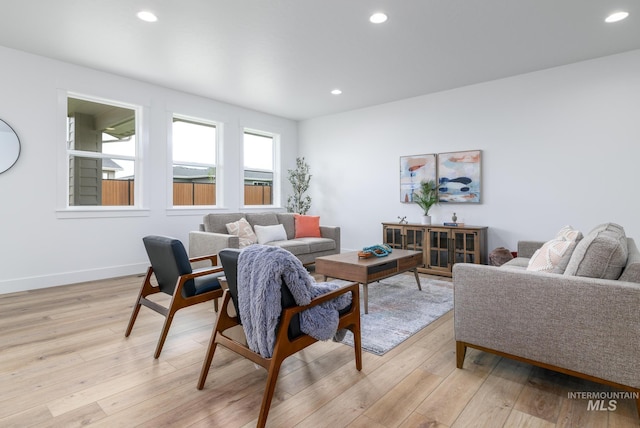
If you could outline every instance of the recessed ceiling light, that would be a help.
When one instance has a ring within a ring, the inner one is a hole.
[[[380,12],[372,14],[369,19],[371,21],[370,22],[378,24],[380,23],[384,23],[388,18],[386,14]]]
[[[155,22],[158,20],[157,16],[153,13],[149,11],[141,11],[137,13],[137,17],[142,20],[148,22]]]
[[[335,95],[339,95],[343,93],[342,92],[340,89],[333,89],[331,92],[331,94]]]
[[[608,16],[605,20],[605,22],[610,23],[617,22],[622,20],[628,17],[629,13],[624,11],[619,11],[621,12],[615,12]]]

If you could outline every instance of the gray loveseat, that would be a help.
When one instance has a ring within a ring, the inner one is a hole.
[[[252,227],[259,226],[270,226],[282,224],[286,232],[286,240],[271,241],[265,244],[279,246],[291,252],[305,265],[314,263],[316,257],[340,253],[340,228],[335,226],[320,226],[320,237],[308,237],[296,238],[294,213],[259,212],[261,213],[213,213],[205,215],[199,231],[193,231],[189,233],[189,257],[195,257],[210,254],[216,254],[224,248],[239,248],[240,244],[239,237],[229,234],[226,225],[244,218]]]
[[[623,228],[614,224],[604,224],[595,228],[576,243],[563,273],[552,273],[527,270],[530,258],[543,242],[519,242],[518,257],[500,267],[471,264],[455,264],[453,270],[454,296],[454,317],[457,367],[462,369],[467,346],[637,393],[640,389],[640,253],[633,239],[625,237]],[[636,402],[640,416],[640,398]]]

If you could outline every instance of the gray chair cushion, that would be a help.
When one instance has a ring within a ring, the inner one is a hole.
[[[152,235],[143,238],[143,242],[151,264],[160,290],[166,294],[173,295],[178,281],[179,276],[192,273],[191,265],[185,249],[182,243],[177,239],[169,237]],[[185,282],[183,286],[182,293],[183,297],[190,297],[220,288],[219,277],[224,274],[220,272],[191,279]],[[196,270],[196,272],[211,268],[209,267]]]

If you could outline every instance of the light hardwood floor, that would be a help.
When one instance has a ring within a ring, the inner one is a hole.
[[[123,336],[142,277],[126,277],[0,296],[0,427],[69,427],[89,425],[103,427],[165,426],[188,427],[250,427],[255,425],[267,372],[219,346],[204,390],[197,391],[196,383],[214,320],[212,301],[179,311],[159,360],[152,357],[164,318],[143,307],[129,339]],[[568,391],[608,391],[607,387],[469,349],[463,370],[455,369],[452,311],[382,357],[363,352],[363,371],[356,371],[351,347],[331,342],[318,343],[288,359],[282,367],[267,426],[276,427],[604,427],[639,427],[634,401],[619,400],[615,411],[587,411],[587,401],[567,398]]]

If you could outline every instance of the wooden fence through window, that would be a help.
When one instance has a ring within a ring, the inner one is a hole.
[[[173,206],[216,205],[216,184],[212,183],[201,183],[182,182],[178,183],[173,183]],[[134,204],[134,180],[110,180],[102,179],[102,206],[125,206]],[[272,186],[256,185],[244,185],[244,205],[272,205]]]
[[[125,206],[134,204],[134,180],[108,180],[102,179],[102,206]]]

